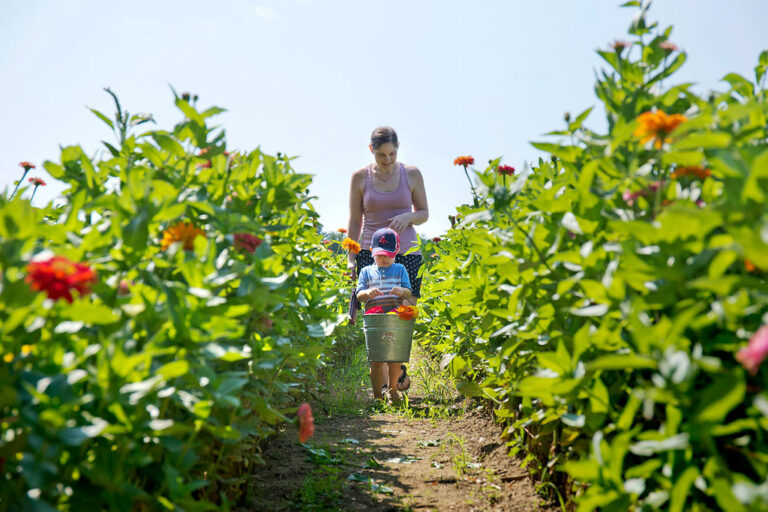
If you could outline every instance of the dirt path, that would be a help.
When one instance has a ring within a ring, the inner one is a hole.
[[[316,427],[315,436],[303,446],[298,443],[296,429],[289,427],[265,446],[263,457],[266,463],[254,472],[250,494],[251,507],[241,510],[266,511],[322,510],[365,511],[423,510],[450,511],[510,511],[555,510],[542,503],[519,460],[507,457],[505,445],[499,440],[500,428],[494,424],[489,414],[475,409],[465,413],[466,404],[454,397],[451,404],[437,409],[420,394],[416,385],[410,394],[410,407],[362,408],[358,414],[326,415],[321,404],[314,404]]]

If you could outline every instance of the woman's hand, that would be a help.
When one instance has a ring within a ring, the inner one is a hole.
[[[412,214],[408,212],[397,215],[390,219],[390,223],[389,227],[399,233],[405,230],[412,222]]]
[[[356,262],[354,253],[349,253],[348,258],[347,265],[347,269],[350,279],[355,280],[356,276]]]

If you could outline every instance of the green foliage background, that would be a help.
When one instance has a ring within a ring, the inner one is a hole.
[[[608,132],[598,133],[583,126],[592,109],[566,121],[566,128],[551,133],[561,143],[533,143],[552,157],[520,172],[510,184],[495,172],[499,159],[478,173],[480,208],[459,207],[460,222],[438,243],[423,243],[428,264],[424,306],[429,318],[425,338],[460,382],[460,392],[491,399],[514,452],[524,455],[530,470],[543,480],[539,487],[570,509],[576,503],[578,510],[764,510],[768,505],[768,443],[768,368],[751,377],[734,357],[760,325],[768,324],[768,137],[768,94],[764,88],[768,52],[761,53],[753,81],[732,73],[723,78],[731,87],[703,98],[691,92],[691,84],[662,86],[687,57],[667,43],[672,32],[647,21],[647,5],[628,3],[639,11],[630,29],[629,47],[599,52],[610,67],[599,74],[595,90],[606,112]],[[655,109],[688,116],[660,150],[634,136],[640,114]],[[712,177],[670,179],[674,169],[695,164],[711,169]],[[647,191],[630,204],[625,199],[624,192]],[[748,272],[746,259],[757,268]]]
[[[293,171],[290,157],[266,155],[257,149],[247,153],[226,152],[225,134],[207,125],[220,108],[199,109],[186,96],[174,99],[185,119],[170,130],[139,131],[148,119],[123,112],[115,96],[115,119],[95,112],[116,134],[117,144],[106,143],[110,158],[92,161],[79,146],[63,147],[60,162],[44,164],[50,175],[68,184],[65,206],[35,209],[24,199],[0,199],[1,270],[0,317],[3,355],[14,360],[0,367],[0,420],[2,424],[0,509],[49,510],[220,510],[243,497],[249,466],[259,461],[258,443],[274,432],[277,424],[292,420],[298,400],[312,385],[329,334],[340,319],[331,253],[317,250],[321,239],[307,189],[312,177]],[[92,293],[69,304],[32,291],[24,280],[29,259],[50,253],[89,263],[100,278]],[[206,231],[188,251],[178,242],[163,251],[160,242],[164,229],[186,220]],[[253,254],[236,248],[233,235],[246,232],[264,240]]]

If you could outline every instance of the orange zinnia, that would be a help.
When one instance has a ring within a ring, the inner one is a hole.
[[[163,238],[161,242],[161,246],[162,250],[167,250],[174,242],[182,242],[184,250],[193,250],[194,246],[194,241],[197,236],[201,236],[205,237],[205,232],[201,229],[196,227],[190,222],[180,222],[169,228],[163,232]]]
[[[664,112],[659,110],[654,112],[650,111],[642,114],[636,119],[640,124],[634,133],[634,137],[639,137],[642,145],[651,140],[655,140],[654,145],[657,149],[661,149],[669,134],[679,125],[687,120],[687,117],[681,114],[675,114],[669,115]]]
[[[30,284],[30,288],[35,291],[45,291],[49,299],[56,300],[63,298],[69,302],[73,302],[72,290],[76,290],[81,296],[89,294],[91,287],[96,281],[96,273],[88,264],[71,262],[68,258],[61,256],[54,256],[46,260],[34,261],[27,266],[27,274],[25,281]]]
[[[347,230],[344,228],[338,228],[337,230],[338,232],[344,234],[342,233],[347,233]]]
[[[474,158],[471,156],[459,156],[461,157],[457,157],[454,161],[454,165],[457,165],[466,166],[474,164]]]
[[[418,315],[418,308],[415,306],[400,306],[394,311],[401,319],[406,320],[410,320],[416,318]]]
[[[755,271],[756,270],[756,266],[750,260],[746,259],[745,258],[744,263],[744,264],[746,271],[750,273]]]
[[[343,240],[342,244],[342,248],[343,248],[354,254],[360,253],[361,248],[360,244],[348,237]]]
[[[681,166],[683,167],[678,167],[671,173],[670,177],[673,179],[679,179],[686,176],[694,176],[700,179],[704,179],[711,176],[711,171],[701,166]]]

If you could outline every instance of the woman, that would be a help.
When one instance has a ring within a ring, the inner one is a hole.
[[[374,263],[371,251],[371,239],[374,232],[385,227],[390,227],[398,233],[400,240],[400,249],[394,261],[406,267],[413,290],[413,295],[405,301],[414,306],[420,294],[421,279],[417,276],[422,257],[419,250],[404,257],[405,252],[417,245],[417,236],[414,226],[425,222],[429,215],[423,179],[418,167],[397,162],[399,143],[396,132],[392,128],[384,126],[375,129],[371,135],[369,148],[374,158],[374,162],[354,172],[351,180],[349,208],[350,216],[347,231],[350,238],[360,241],[362,250],[357,254],[349,253],[347,267],[352,277],[361,269]],[[372,362],[370,375],[375,398],[382,398],[382,390],[390,380],[388,375],[387,364]],[[396,387],[389,386],[393,400],[397,397],[397,389],[404,390],[409,388],[410,382],[403,364],[402,373],[398,378]]]

